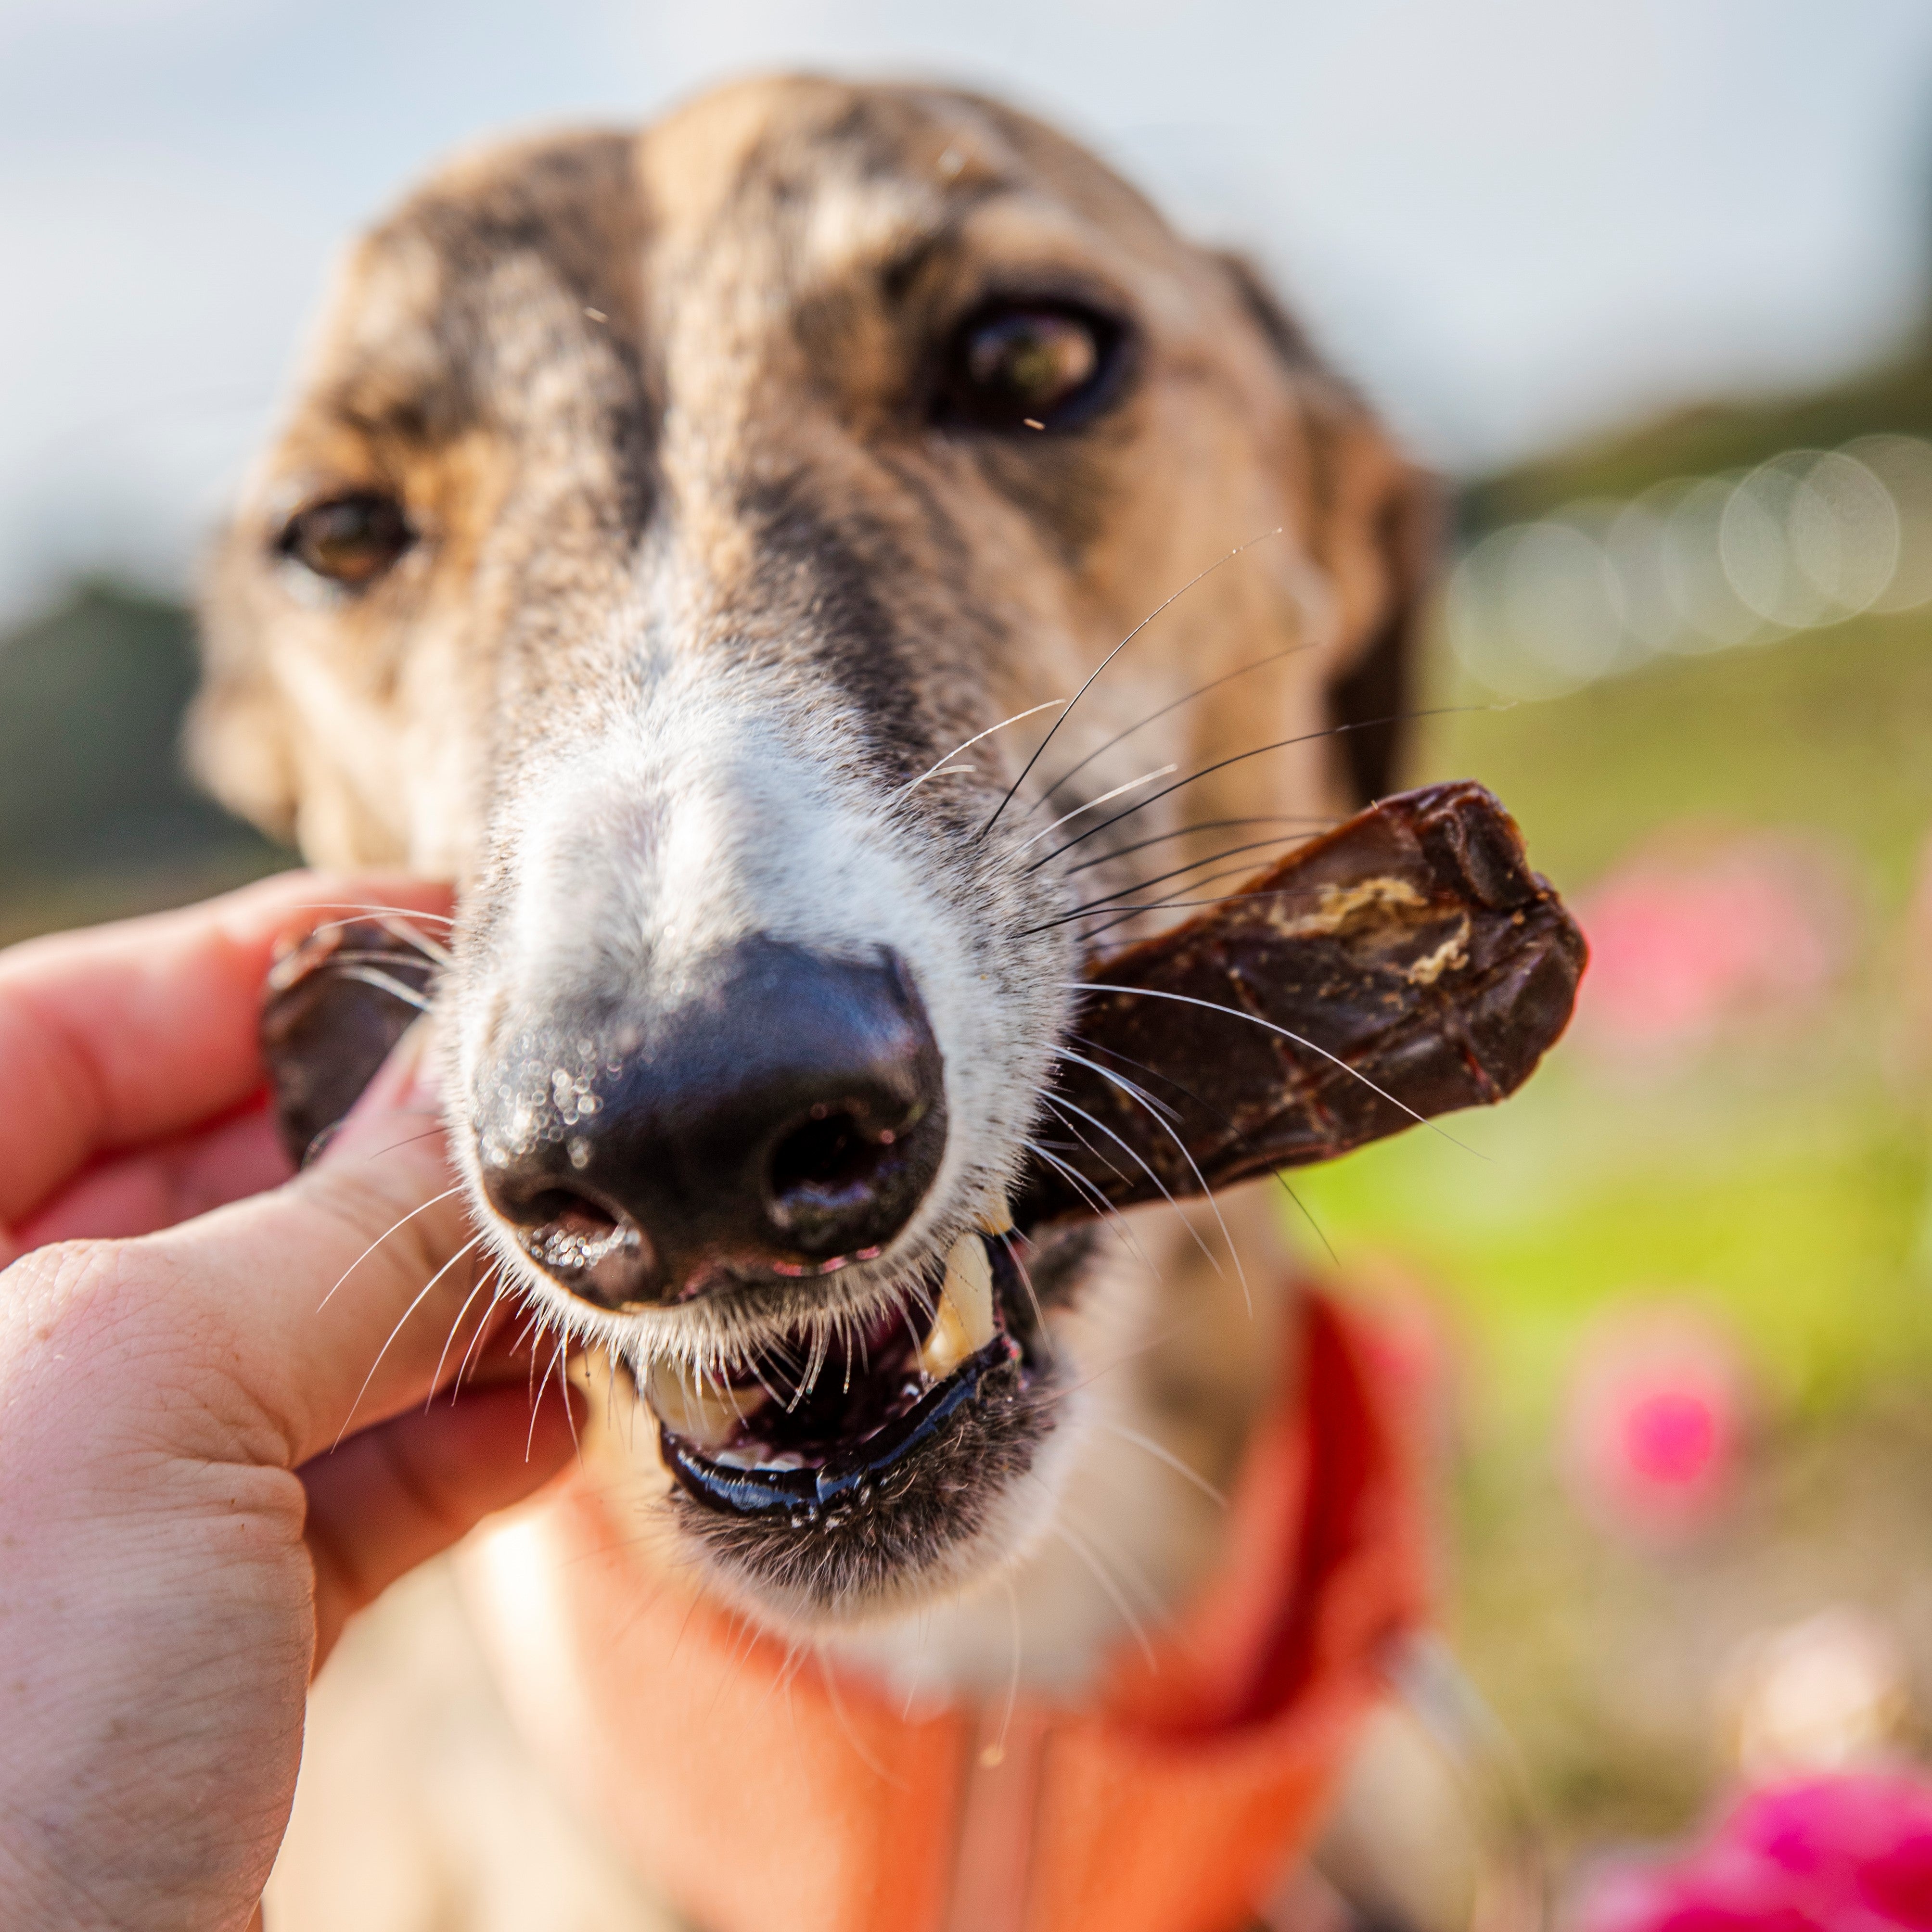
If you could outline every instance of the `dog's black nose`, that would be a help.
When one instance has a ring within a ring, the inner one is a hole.
[[[770,1275],[815,1274],[878,1252],[909,1220],[937,1172],[947,1132],[941,1054],[911,980],[895,956],[873,964],[843,962],[795,945],[756,938],[741,943],[680,978],[690,992],[661,1007],[617,1010],[595,1023],[524,1034],[494,1089],[479,1097],[476,1134],[485,1191],[533,1258],[575,1294],[607,1309],[663,1304]]]

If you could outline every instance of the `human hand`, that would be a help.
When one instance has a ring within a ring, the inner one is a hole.
[[[291,1179],[264,1107],[254,1032],[260,992],[276,937],[321,904],[365,900],[440,914],[447,896],[419,882],[332,880],[297,874],[177,914],[37,942],[0,954],[0,1920],[13,1930],[247,1926],[285,1828],[299,1762],[307,1682],[346,1618],[399,1576],[548,1478],[569,1456],[571,1427],[562,1401],[530,1405],[529,1366],[484,1326],[490,1294],[445,1152],[424,1027],[413,1029],[320,1160]],[[474,1342],[476,1385],[425,1408]]]

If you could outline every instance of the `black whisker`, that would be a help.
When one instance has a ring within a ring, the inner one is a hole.
[[[1027,868],[1034,871],[1080,843],[1200,778],[1248,759],[1272,752],[1366,729],[1429,717],[1497,709],[1493,706],[1471,705],[1435,707],[1410,711],[1339,724],[1256,747],[1203,767],[1061,845]]]
[[[1197,687],[1152,712],[1105,742],[1055,780],[1042,794],[1042,802],[1109,750],[1160,718],[1227,682],[1312,647],[1312,642],[1290,646]]]
[[[1204,579],[1255,544],[1281,533],[1281,526],[1242,543],[1195,575],[1161,603],[1112,648],[1067,704],[977,835],[982,841],[990,832],[1054,736],[1084,696],[1118,655],[1170,606]]]
[[[1224,1014],[1254,1024],[1321,1057],[1351,1076],[1419,1124],[1423,1125],[1465,1152],[1486,1158],[1373,1082],[1346,1060],[1312,1040],[1242,1010],[1158,988],[1122,986],[1095,981],[1068,983],[1067,990],[1120,993],[1134,997],[1164,999]]]
[[[1235,892],[1203,898],[1153,901],[1122,908],[1104,901],[1086,909],[1068,913],[1022,930],[1020,936],[1052,929],[1082,918],[1106,917],[1108,914],[1118,914],[1107,925],[1095,929],[1086,935],[1089,942],[1110,928],[1144,912],[1202,908],[1251,900],[1287,898],[1319,900],[1321,890],[1304,887],[1257,890],[1251,892]]]
[[[1221,1123],[1242,1147],[1253,1151],[1253,1143],[1230,1115],[1169,1073],[1113,1048],[1094,1041],[1084,1035],[1076,1034],[1070,1036],[1091,1050],[1119,1060],[1170,1087]],[[1278,1168],[1269,1168],[1269,1175],[1286,1194],[1336,1266],[1340,1267],[1339,1257],[1309,1208]]]
[[[1300,835],[1290,834],[1225,848],[1155,878],[1101,896],[1071,910],[1062,916],[1071,919],[1096,910],[1125,904],[1128,895],[1146,892],[1222,860],[1286,844],[1303,842]]]
[[[1304,836],[1312,836],[1321,830],[1330,828],[1342,821],[1332,815],[1300,814],[1262,815],[1199,822],[1128,844],[1084,861],[1066,870],[1068,878],[1161,844],[1203,832],[1265,824],[1291,824],[1310,829]]]
[[[1170,763],[1114,788],[1096,798],[1057,818],[1019,846],[1011,856],[1008,863],[1016,866],[1024,852],[1067,823],[1143,784],[1163,776],[1177,768],[1175,764]]]
[[[1048,700],[1012,716],[963,741],[914,779],[900,788],[892,796],[894,801],[906,795],[932,778],[949,771],[966,770],[969,767],[951,767],[951,760],[962,752],[1011,724],[1020,722],[1043,710],[1063,704],[1064,700]]]

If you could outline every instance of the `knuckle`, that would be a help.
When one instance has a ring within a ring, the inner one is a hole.
[[[51,1323],[66,1325],[94,1318],[118,1299],[125,1273],[125,1244],[107,1240],[75,1238],[32,1249],[6,1269],[3,1277],[8,1303],[34,1322],[37,1329]]]
[[[174,1304],[173,1268],[138,1241],[90,1239],[64,1241],[34,1250],[0,1274],[0,1315],[12,1332],[10,1367],[32,1374],[36,1364],[47,1364],[62,1383],[87,1380],[131,1355],[154,1363],[169,1347]]]

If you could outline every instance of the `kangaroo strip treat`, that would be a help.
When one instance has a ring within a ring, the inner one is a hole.
[[[1567,1025],[1588,952],[1581,932],[1547,882],[1529,870],[1518,827],[1490,792],[1462,781],[1393,796],[1293,853],[1186,923],[1093,964],[1061,1060],[1043,1130],[1053,1154],[1080,1180],[1037,1162],[1015,1214],[1024,1226],[1158,1198],[1195,1195],[1263,1171],[1326,1160],[1438,1114],[1502,1099],[1522,1084]]]
[[[1518,828],[1491,793],[1466,781],[1397,794],[1303,847],[1185,923],[1091,964],[1039,1135],[1070,1174],[1036,1161],[1013,1206],[1020,1228],[1223,1186],[1260,1172],[1326,1160],[1441,1113],[1499,1100],[1521,1085],[1567,1024],[1587,953],[1581,932],[1549,884],[1529,869]],[[338,922],[298,943],[275,964],[266,992],[261,1033],[284,1144],[298,1162],[312,1155],[431,994],[436,963],[405,921],[384,919]]]
[[[298,1166],[312,1157],[347,1112],[429,998],[435,962],[404,922],[389,918],[334,922],[293,943],[278,958],[266,980],[260,1029],[263,1055],[269,1074],[277,1127],[283,1146]]]

